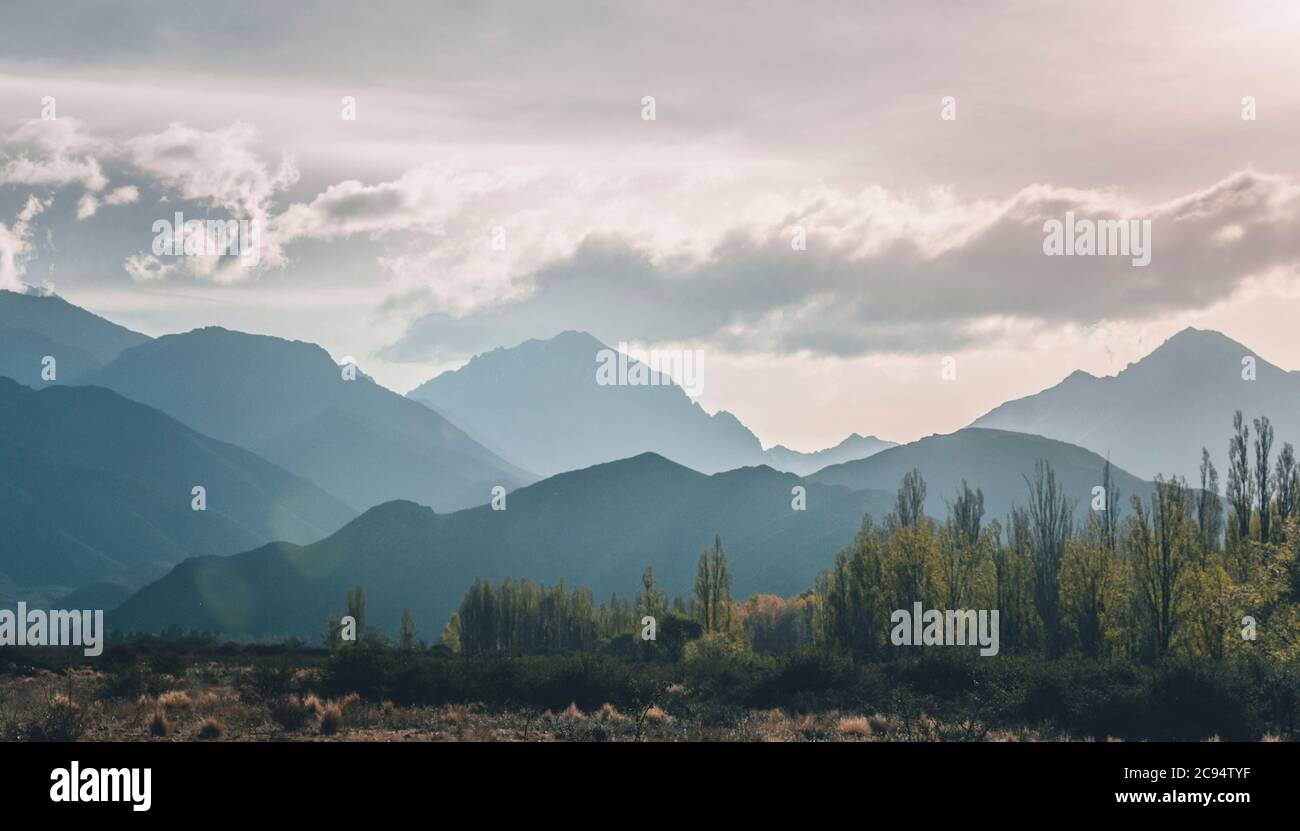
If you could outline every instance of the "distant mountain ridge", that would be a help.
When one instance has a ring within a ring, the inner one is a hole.
[[[774,468],[805,476],[832,465],[867,458],[881,451],[899,445],[895,442],[882,440],[874,436],[864,436],[854,433],[835,446],[818,451],[810,452],[793,451],[781,445],[775,446],[764,451],[764,459]]]
[[[1227,448],[1234,410],[1241,409],[1248,420],[1267,414],[1274,428],[1276,450],[1286,441],[1300,444],[1300,373],[1284,371],[1219,332],[1186,328],[1113,377],[1096,377],[1080,370],[1042,392],[1002,404],[974,421],[970,426],[1031,433],[1075,444],[1103,455],[1143,477],[1181,475],[1191,483],[1199,482],[1200,449],[1206,446],[1222,477],[1226,476]],[[1253,359],[1255,380],[1244,380],[1243,358]]]
[[[315,344],[210,327],[175,335],[168,335],[130,349],[85,379],[157,408],[210,436],[240,445],[316,483],[354,507],[363,508],[398,498],[411,499],[444,512],[487,502],[495,485],[511,489],[536,478],[494,455],[435,412],[382,387],[360,372],[349,381],[324,349]]]
[[[0,290],[0,376],[12,378],[27,386],[43,386],[53,383],[73,383],[114,358],[124,350],[148,341],[148,337],[125,328],[71,304],[56,295]],[[51,379],[42,376],[47,369],[46,359],[53,359],[48,368]]]
[[[633,594],[643,569],[650,564],[660,585],[671,592],[690,592],[699,553],[720,533],[735,576],[737,597],[760,591],[792,593],[806,589],[834,552],[851,541],[864,512],[886,512],[893,496],[803,482],[797,477],[765,467],[745,468],[707,476],[651,453],[562,474],[509,494],[505,511],[483,506],[441,516],[405,500],[377,506],[329,538],[308,546],[273,545],[228,558],[200,558],[189,561],[127,600],[109,622],[114,629],[152,631],[172,623],[187,628],[254,635],[296,634],[307,638],[318,634],[327,616],[339,612],[345,590],[359,583],[365,587],[373,623],[394,630],[402,608],[411,608],[424,635],[435,637],[475,577],[510,577],[587,586],[603,601],[613,592]],[[807,511],[792,509],[792,487],[806,486]]]
[[[809,454],[778,447],[764,451],[757,437],[732,414],[724,410],[711,415],[668,378],[653,374],[653,379],[664,383],[603,385],[597,382],[598,354],[615,351],[588,333],[567,331],[546,340],[533,339],[511,348],[500,348],[475,356],[461,369],[445,372],[409,392],[408,397],[434,408],[484,444],[519,465],[544,476],[652,452],[707,474],[766,463],[777,469],[804,474],[832,462],[862,457],[892,444],[870,437],[852,436],[835,447]]]
[[[1004,520],[1012,504],[1024,504],[1037,460],[1047,459],[1075,507],[1075,522],[1082,523],[1090,509],[1091,489],[1101,482],[1105,461],[1089,451],[1036,436],[992,430],[970,429],[885,450],[870,458],[832,466],[807,479],[759,465],[706,476],[653,453],[560,474],[510,494],[504,511],[482,506],[442,516],[405,501],[377,506],[329,538],[308,546],[270,545],[232,557],[191,559],[127,600],[109,622],[122,630],[155,631],[167,625],[250,636],[315,635],[330,614],[338,614],[346,590],[358,584],[365,586],[372,623],[392,633],[403,608],[410,608],[425,635],[434,636],[475,578],[516,578],[589,587],[600,601],[613,592],[633,594],[644,566],[651,565],[661,588],[690,593],[699,551],[720,533],[735,580],[735,597],[769,592],[787,596],[806,590],[859,529],[864,513],[882,521],[894,508],[897,487],[904,473],[918,467],[928,484],[927,513],[942,519],[963,478],[985,492],[985,522]],[[1131,493],[1146,498],[1152,486],[1117,468],[1112,479],[1125,502]],[[793,510],[793,487],[805,487],[807,511]]]
[[[866,459],[830,466],[808,477],[810,481],[839,485],[854,489],[896,487],[906,473],[914,468],[920,471],[927,484],[926,514],[940,517],[947,514],[947,504],[955,500],[963,481],[985,493],[985,520],[997,519],[1004,522],[1013,505],[1026,505],[1028,482],[1034,478],[1036,462],[1041,459],[1049,462],[1067,497],[1075,502],[1075,522],[1081,522],[1090,508],[1093,487],[1101,485],[1105,459],[1090,451],[1062,442],[1024,433],[968,427],[952,434],[931,436],[912,443],[884,450]],[[1151,484],[1112,464],[1112,482],[1120,490],[1121,512],[1127,512],[1128,496],[1136,494],[1145,499],[1152,491]]]
[[[39,333],[54,342],[68,345],[92,356],[100,363],[107,363],[125,350],[149,341],[148,337],[100,317],[68,302],[57,295],[15,292],[0,289],[0,329],[25,329]]]
[[[134,589],[187,557],[203,554],[228,554],[275,539],[309,542],[330,533],[356,515],[350,508],[307,482],[238,447],[203,436],[162,413],[101,388],[53,386],[37,391],[0,377],[0,554],[0,570],[15,586],[39,589],[78,588],[105,581]],[[206,489],[206,511],[192,511],[192,490],[198,485]]]

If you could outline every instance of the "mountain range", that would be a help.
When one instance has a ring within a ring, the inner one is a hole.
[[[775,469],[806,476],[829,466],[851,461],[865,459],[889,448],[899,446],[896,442],[883,440],[873,436],[864,436],[854,433],[835,446],[814,452],[795,451],[779,445],[764,450],[764,461]]]
[[[670,592],[690,592],[699,552],[720,535],[736,580],[734,589],[739,597],[758,591],[795,593],[806,589],[834,552],[852,539],[865,512],[887,512],[894,496],[883,491],[862,492],[809,482],[767,467],[750,467],[707,476],[654,454],[643,455],[554,476],[508,495],[504,511],[482,506],[444,515],[404,500],[375,507],[327,539],[305,547],[276,543],[233,557],[204,557],[188,561],[130,599],[110,615],[109,626],[127,631],[154,630],[169,623],[200,630],[257,635],[317,635],[329,614],[339,613],[346,590],[360,583],[365,587],[373,625],[393,631],[403,608],[410,608],[425,635],[436,635],[475,577],[521,578],[589,587],[601,601],[611,593],[632,594],[646,565],[652,566],[658,583]],[[806,486],[806,511],[792,509],[792,487]]]
[[[1024,500],[1038,460],[1050,462],[1082,521],[1108,455],[1122,496],[1149,494],[1155,472],[1193,477],[1202,444],[1221,460],[1234,409],[1271,416],[1280,442],[1295,435],[1300,374],[1282,371],[1220,334],[1188,329],[1112,378],[1076,372],[1049,390],[999,406],[964,430],[900,445],[857,434],[816,454],[768,448],[728,412],[707,413],[677,385],[603,386],[594,381],[601,341],[578,331],[488,352],[400,397],[360,372],[350,373],[314,344],[211,327],[150,339],[53,297],[0,292],[0,376],[0,421],[0,523],[0,592],[117,605],[111,624],[125,630],[155,630],[172,625],[244,636],[315,635],[352,585],[365,585],[376,625],[393,630],[402,608],[411,607],[426,635],[434,635],[475,577],[520,578],[590,586],[598,596],[634,592],[646,564],[669,592],[690,592],[698,553],[720,533],[736,577],[735,594],[801,592],[852,538],[865,514],[884,518],[903,474],[916,467],[928,481],[927,514],[942,517],[964,481],[984,491],[986,521],[1001,518]],[[498,484],[508,491],[506,511],[485,504]],[[194,486],[206,488],[206,511],[190,510]],[[40,375],[46,357],[57,358],[57,380]],[[806,511],[791,506],[795,487],[806,488]],[[1253,358],[1253,381],[1242,376],[1242,357]]]
[[[1004,523],[1013,505],[1026,505],[1029,483],[1035,476],[1035,464],[1041,459],[1049,462],[1067,498],[1075,502],[1075,521],[1082,521],[1092,502],[1092,488],[1101,485],[1105,460],[1094,453],[1074,445],[1029,434],[968,427],[949,435],[936,435],[877,453],[869,458],[830,466],[808,477],[810,481],[856,489],[896,489],[903,476],[912,469],[920,470],[927,484],[926,514],[941,518],[961,491],[963,481],[983,491],[986,520],[999,519]],[[1153,485],[1112,464],[1112,487],[1118,487],[1122,511],[1127,513],[1128,496],[1135,494],[1145,499],[1151,493]]]
[[[347,588],[365,586],[373,625],[394,632],[402,609],[410,608],[425,635],[435,635],[476,577],[528,579],[590,587],[600,601],[612,593],[633,594],[644,566],[652,565],[658,584],[670,592],[690,593],[699,552],[720,534],[735,581],[735,597],[759,593],[790,595],[806,590],[859,529],[864,513],[880,521],[894,509],[896,489],[904,473],[917,467],[930,485],[926,512],[942,518],[962,479],[985,491],[986,521],[1004,517],[1014,502],[1022,504],[1039,458],[1051,462],[1081,522],[1106,461],[1088,451],[1035,436],[984,430],[965,430],[886,450],[868,459],[838,465],[805,480],[761,465],[706,476],[653,453],[560,474],[509,494],[504,511],[482,506],[443,516],[406,501],[378,506],[328,538],[309,546],[273,544],[233,557],[206,557],[187,561],[127,601],[110,618],[110,626],[127,631],[153,631],[167,625],[231,634],[315,636],[330,614],[339,614]],[[1149,493],[1151,485],[1116,469],[1113,479],[1124,495]],[[792,488],[805,487],[806,511],[794,510]]]
[[[1170,338],[1148,355],[1112,377],[1097,377],[1078,370],[1048,390],[1002,404],[973,422],[971,426],[1031,433],[1075,444],[1103,455],[1146,479],[1158,474],[1183,476],[1190,483],[1199,483],[1200,449],[1206,446],[1220,473],[1226,477],[1227,451],[1234,411],[1241,409],[1248,420],[1260,415],[1268,416],[1274,428],[1276,449],[1285,441],[1300,443],[1300,373],[1285,371],[1254,354],[1249,348],[1217,332],[1187,328]],[[1253,381],[1243,362],[1253,363]]]
[[[511,348],[500,348],[475,356],[460,369],[443,373],[409,392],[408,396],[437,410],[489,448],[543,477],[651,451],[707,474],[760,464],[803,475],[832,463],[865,457],[894,443],[854,434],[834,447],[808,454],[778,446],[765,451],[757,437],[732,414],[724,410],[709,414],[672,379],[628,356],[626,377],[635,377],[634,367],[645,367],[644,384],[600,384],[597,378],[598,356],[620,354],[588,333],[567,331],[547,340],[530,340]]]
[[[114,358],[126,349],[148,341],[147,337],[92,314],[56,296],[24,293],[0,289],[0,376],[11,378],[29,386],[51,383],[73,383]],[[43,377],[49,358],[53,359],[52,378]]]
[[[200,553],[231,554],[271,540],[314,541],[356,516],[353,510],[310,483],[238,447],[203,436],[166,415],[103,388],[56,385],[37,391],[0,377],[0,528],[0,584],[10,593],[21,587],[27,600],[103,583],[115,585],[122,594],[151,580],[185,558]],[[206,510],[193,510],[193,488],[204,487]]]
[[[495,486],[511,489],[537,478],[497,457],[431,409],[389,391],[359,371],[351,378],[322,348],[314,344],[209,327],[175,335],[167,335],[126,350],[108,365],[85,376],[84,382],[107,387],[168,414],[209,436],[240,445],[315,483],[353,507],[363,509],[394,499],[410,499],[444,512],[487,502]]]

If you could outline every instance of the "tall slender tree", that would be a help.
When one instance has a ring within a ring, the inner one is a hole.
[[[418,645],[418,637],[411,612],[409,608],[404,608],[400,620],[398,644],[401,650],[409,652],[415,651]]]
[[[1200,490],[1197,496],[1197,515],[1200,545],[1202,560],[1218,550],[1219,541],[1223,532],[1223,509],[1220,501],[1218,473],[1211,460],[1208,449],[1203,447],[1200,469]]]
[[[1297,467],[1294,449],[1291,443],[1286,442],[1277,459],[1274,477],[1277,495],[1276,502],[1279,524],[1284,527],[1288,519],[1300,511],[1300,468]]]
[[[1148,616],[1156,657],[1168,654],[1174,636],[1185,615],[1183,599],[1187,589],[1186,575],[1192,560],[1193,530],[1191,526],[1191,500],[1186,485],[1179,479],[1165,480],[1157,475],[1151,508],[1147,510],[1140,499],[1133,497],[1134,518],[1130,525],[1128,553],[1132,566],[1137,594]]]
[[[1104,465],[1102,479],[1104,506],[1101,518],[1101,539],[1104,546],[1112,552],[1116,549],[1119,518],[1120,490],[1114,483],[1111,463],[1108,456]]]
[[[1254,446],[1255,454],[1255,476],[1259,521],[1259,540],[1266,543],[1271,541],[1271,522],[1273,483],[1270,461],[1270,454],[1274,436],[1274,431],[1267,416],[1263,415],[1253,421],[1256,433]]]
[[[697,612],[700,622],[708,632],[724,631],[729,627],[732,577],[727,567],[725,555],[719,536],[715,535],[714,549],[701,552],[694,589]]]
[[[1230,440],[1227,497],[1233,513],[1233,527],[1236,539],[1242,541],[1249,540],[1254,488],[1254,483],[1250,474],[1249,443],[1249,428],[1245,423],[1242,413],[1239,409],[1234,415],[1233,423],[1234,433]]]
[[[899,523],[904,527],[916,527],[924,513],[924,504],[927,490],[925,481],[919,470],[915,468],[905,474],[897,494],[896,503],[896,516]]]
[[[1060,569],[1066,541],[1073,529],[1073,504],[1067,500],[1063,489],[1057,481],[1051,465],[1043,458],[1036,463],[1035,477],[1033,481],[1026,480],[1029,487],[1029,501],[1028,510],[1032,531],[1035,604],[1044,627],[1044,633],[1049,654],[1058,655],[1062,648],[1059,601],[1060,591]]]

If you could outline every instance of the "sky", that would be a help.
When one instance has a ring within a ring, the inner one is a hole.
[[[232,3],[192,9],[148,1],[0,5],[0,288],[46,286],[75,303],[152,336],[211,325],[316,342],[401,393],[485,350],[578,328],[608,343],[701,350],[703,407],[732,411],[767,445],[815,451],[855,432],[900,441],[957,430],[1000,403],[1045,389],[1077,369],[1113,375],[1187,325],[1220,330],[1284,369],[1300,370],[1299,286],[1300,8],[1291,2],[897,3]],[[1151,258],[1045,255],[1043,223],[1066,217],[1150,221]],[[156,221],[184,218],[246,220],[260,228],[258,259],[155,254]]]

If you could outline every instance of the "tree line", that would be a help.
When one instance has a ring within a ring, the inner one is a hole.
[[[926,516],[927,483],[917,469],[905,474],[897,491],[894,510],[878,522],[867,515],[854,539],[804,593],[790,599],[761,594],[739,602],[731,599],[732,576],[720,538],[700,553],[692,593],[668,598],[647,566],[638,593],[598,603],[588,589],[538,585],[526,580],[474,581],[438,641],[454,652],[524,654],[588,651],[614,643],[649,656],[681,656],[686,644],[697,639],[762,652],[786,652],[813,645],[878,659],[898,652],[888,644],[891,613],[920,601],[927,609],[999,609],[1001,648],[1009,652],[1150,660],[1176,654],[1219,660],[1247,649],[1285,660],[1300,660],[1300,470],[1289,442],[1273,459],[1273,430],[1266,416],[1247,423],[1239,411],[1233,419],[1226,490],[1220,495],[1218,473],[1203,447],[1197,484],[1157,475],[1150,496],[1120,493],[1107,460],[1091,503],[1081,507],[1067,497],[1050,464],[1041,459],[1026,480],[1025,502],[1002,518],[986,517],[983,491],[964,482],[942,518]],[[364,599],[359,588],[347,598],[350,613],[364,621]],[[654,618],[655,643],[641,643],[646,618]],[[402,644],[414,642],[409,612],[403,615]]]
[[[1157,476],[1149,499],[1129,493],[1126,512],[1107,460],[1093,503],[1082,509],[1067,498],[1050,465],[1040,460],[1032,477],[1026,477],[1027,499],[1004,519],[984,521],[983,494],[964,483],[943,521],[922,514],[927,486],[917,470],[905,475],[893,511],[880,525],[866,518],[855,540],[816,581],[812,638],[869,655],[886,654],[889,612],[918,600],[930,607],[1000,609],[1002,648],[1038,651],[1052,658],[1068,652],[1099,658],[1156,659],[1174,653],[1219,660],[1230,652],[1254,648],[1288,661],[1300,657],[1300,571],[1297,567],[1299,473],[1290,443],[1272,460],[1273,430],[1266,416],[1254,420],[1255,436],[1237,411],[1229,444],[1229,472],[1225,498],[1220,497],[1218,473],[1203,447],[1198,488],[1177,477]]]

